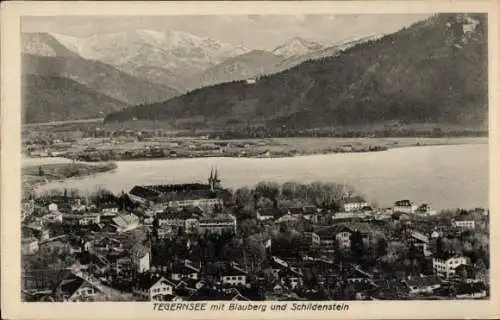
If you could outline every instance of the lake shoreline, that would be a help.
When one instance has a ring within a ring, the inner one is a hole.
[[[349,139],[321,138],[281,138],[259,139],[246,139],[241,141],[246,142],[258,142],[265,141],[271,144],[261,147],[257,147],[258,150],[241,151],[231,150],[224,153],[219,150],[215,151],[195,152],[183,151],[183,153],[156,155],[139,155],[129,156],[117,155],[107,160],[120,162],[131,161],[170,160],[183,159],[212,158],[238,158],[261,159],[290,158],[301,156],[356,153],[367,153],[387,151],[393,149],[397,149],[413,147],[422,147],[452,145],[475,144],[488,144],[488,137],[474,138],[458,138],[388,138],[384,139],[372,138],[353,138]],[[85,163],[90,163],[103,162],[100,157],[94,159],[76,155],[64,156],[64,158]],[[312,144],[319,141],[326,141],[335,142],[321,147],[310,146],[306,145],[310,140]],[[297,141],[301,141],[297,146],[293,143]],[[125,149],[125,153],[134,151]]]
[[[390,152],[377,152],[361,154],[339,154],[298,156],[279,159],[230,158],[169,159],[174,161],[166,161],[162,159],[117,162],[117,170],[103,174],[51,183],[38,187],[36,192],[44,192],[54,189],[77,189],[92,192],[101,187],[116,193],[129,190],[136,185],[157,185],[173,183],[203,183],[210,174],[210,169],[216,167],[224,187],[231,188],[238,188],[244,185],[252,185],[261,180],[276,181],[282,183],[287,181],[310,182],[316,181],[345,183],[352,186],[368,197],[381,205],[385,205],[396,199],[413,199],[420,202],[430,203],[435,208],[488,206],[488,144],[467,145],[463,144],[422,148],[418,147],[396,148]],[[53,158],[55,162],[71,160]],[[24,163],[37,163],[35,159]]]

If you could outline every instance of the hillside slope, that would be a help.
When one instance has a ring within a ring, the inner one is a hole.
[[[373,41],[362,43],[346,50],[338,56],[303,63],[296,67],[272,76],[261,77],[255,84],[236,82],[199,89],[166,102],[131,108],[107,116],[105,121],[126,121],[133,118],[151,120],[170,120],[202,118],[204,125],[212,127],[229,123],[263,124],[269,127],[287,126],[304,128],[364,124],[396,120],[405,123],[443,123],[482,126],[487,122],[487,46],[486,21],[484,15],[459,14],[439,14],[402,30]]]
[[[22,114],[24,123],[31,123],[77,119],[100,117],[107,113],[119,110],[125,107],[125,104],[98,92],[96,92],[70,79],[58,77],[46,77],[34,75],[24,75],[22,78]]]
[[[178,94],[176,90],[140,79],[121,71],[114,67],[98,61],[86,60],[77,56],[43,56],[27,54],[22,54],[22,73],[43,76],[68,78],[96,91],[109,96],[126,104],[131,105],[164,101]]]

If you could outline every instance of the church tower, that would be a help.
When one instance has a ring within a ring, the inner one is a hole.
[[[218,171],[216,168],[215,171],[212,167],[211,171],[210,176],[208,179],[208,183],[211,191],[214,192],[215,190],[220,188],[220,180],[218,177]]]
[[[215,188],[214,187],[214,171],[212,167],[211,170],[210,177],[208,179],[208,184],[210,188],[211,191],[213,192]]]
[[[218,189],[220,188],[220,184],[221,180],[218,177],[218,170],[216,167],[214,176],[213,181],[214,185],[214,189]]]

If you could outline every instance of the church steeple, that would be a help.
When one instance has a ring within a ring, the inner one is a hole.
[[[212,191],[214,191],[214,172],[213,168],[211,168],[210,177],[208,179],[208,183],[211,190]]]
[[[218,177],[218,171],[216,167],[215,170],[212,166],[210,176],[208,179],[208,183],[211,190],[211,191],[215,191],[215,189],[218,189],[220,184],[220,181]]]
[[[220,183],[221,181],[218,176],[218,170],[216,166],[215,171],[214,177],[213,179],[214,185],[214,189],[218,188],[220,187]]]

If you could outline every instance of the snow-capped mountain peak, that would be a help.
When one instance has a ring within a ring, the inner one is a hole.
[[[320,50],[324,48],[324,45],[313,41],[303,39],[299,37],[294,37],[288,41],[272,50],[272,53],[288,58],[292,57],[306,54],[311,52]]]

